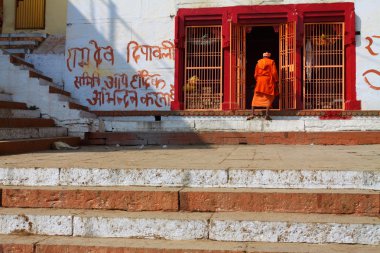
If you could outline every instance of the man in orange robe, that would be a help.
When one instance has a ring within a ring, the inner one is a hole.
[[[254,76],[256,81],[256,83],[253,100],[252,101],[252,115],[246,119],[249,120],[254,119],[254,113],[255,107],[266,107],[266,113],[265,120],[271,120],[269,114],[269,110],[276,95],[278,95],[278,91],[277,87],[278,83],[278,75],[276,66],[274,60],[270,59],[271,53],[265,52],[263,54],[263,58],[258,61],[255,68],[255,72]]]

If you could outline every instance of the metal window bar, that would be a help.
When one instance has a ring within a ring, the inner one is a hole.
[[[222,68],[223,64],[222,55],[222,35],[221,26],[186,26],[185,53],[185,73],[184,96],[184,106],[185,110],[222,110],[222,105],[223,90],[222,87]]]
[[[246,103],[246,31],[247,27],[245,26],[234,24],[231,23],[231,35],[230,54],[231,52],[230,61],[230,90],[232,91],[233,84],[235,84],[236,89],[234,93],[236,97],[230,97],[231,105],[236,104],[237,109],[245,109]],[[231,96],[232,96],[232,92],[230,92]]]
[[[279,93],[280,91],[280,109],[296,109],[296,78],[295,74],[296,66],[295,67],[296,61],[296,28],[295,23],[289,23],[287,24],[281,24],[279,28],[280,34],[280,46],[279,50],[280,60],[279,67],[280,71]]]
[[[15,29],[45,29],[45,0],[16,0],[16,10]]]
[[[311,23],[305,24],[303,71],[304,78],[303,89],[303,93],[304,109],[329,110],[340,110],[344,109],[344,82],[345,70],[344,47],[344,23],[340,22],[333,22],[329,23]]]

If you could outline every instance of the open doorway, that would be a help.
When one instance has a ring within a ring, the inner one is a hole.
[[[264,26],[257,26],[247,27],[246,42],[246,105],[246,109],[251,109],[251,104],[255,87],[254,71],[257,61],[262,58],[263,52],[267,51],[271,52],[272,56],[271,58],[276,62],[277,69],[279,73],[279,27],[276,25],[268,25]],[[279,109],[279,97],[277,96],[274,101],[272,105],[273,109]]]

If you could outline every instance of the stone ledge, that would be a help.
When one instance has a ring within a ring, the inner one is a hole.
[[[129,187],[5,187],[2,188],[2,206],[9,208],[38,208],[93,209],[139,211],[170,211],[203,212],[241,211],[246,212],[278,212],[301,213],[340,214],[351,214],[369,216],[378,216],[380,212],[380,192],[351,190],[296,190],[262,189],[204,188],[185,188]]]
[[[100,168],[0,168],[0,184],[7,186],[111,186],[132,186],[177,187],[203,187],[254,188],[266,188],[295,189],[299,188],[310,189],[357,189],[380,190],[380,171],[376,170],[324,170],[316,168],[310,169],[288,169],[284,170],[278,169],[249,169],[245,168],[213,169],[200,169],[184,168],[180,169],[160,168],[129,168],[124,169]]]
[[[113,117],[136,116],[248,116],[252,113],[250,110],[238,110],[234,111],[91,111],[98,116],[103,117]],[[296,110],[282,111],[274,110],[269,113],[274,116],[314,116],[323,117],[324,119],[335,118],[345,118],[349,116],[380,116],[380,110],[362,111],[355,110],[345,111],[342,110],[338,111],[329,111],[307,110]],[[265,110],[256,110],[256,115],[260,115]]]
[[[86,237],[125,238],[133,238],[181,240],[209,239],[219,241],[245,241],[307,243],[317,244],[326,243],[332,243],[380,245],[380,222],[377,218],[359,217],[348,215],[344,216],[307,214],[263,213],[244,213],[240,212],[228,213],[200,213],[144,212],[140,213],[119,211],[90,211],[68,210],[64,212],[61,210],[53,211],[49,209],[11,209],[5,208],[0,211],[0,234],[10,234],[61,235]]]
[[[310,244],[284,243],[246,243],[216,242],[207,240],[187,241],[149,240],[144,239],[106,238],[81,238],[59,237],[38,237],[34,236],[22,237],[0,235],[0,244],[6,252],[12,248],[13,252],[26,253],[64,253],[68,252],[72,253],[76,252],[109,253],[129,253],[133,252],[156,253],[231,253],[298,253],[305,252],[306,247],[308,253],[319,253],[323,252],[334,253],[378,253],[380,250],[380,246],[347,245],[329,244],[322,244],[318,245]]]
[[[367,131],[313,132],[242,132],[220,131],[179,132],[155,132],[148,131],[144,132],[120,132],[86,133],[85,138],[85,143],[91,145],[146,145],[201,145],[205,144],[222,145],[227,145],[250,144],[256,145],[275,144],[298,145],[357,145],[380,144],[380,131]]]

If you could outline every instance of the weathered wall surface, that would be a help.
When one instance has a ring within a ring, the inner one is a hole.
[[[120,0],[106,1],[98,1],[84,0],[80,1],[70,0],[68,4],[68,19],[66,53],[66,70],[65,87],[80,100],[82,104],[90,106],[94,110],[169,110],[174,94],[174,16],[176,12],[174,0],[151,0],[129,1]]]
[[[30,63],[34,64],[35,68],[40,71],[45,75],[52,78],[54,83],[61,86],[64,86],[65,57],[65,47],[66,35],[51,35],[31,54],[27,54],[25,58]]]
[[[362,110],[380,110],[380,27],[379,29],[380,18],[378,11],[380,4],[379,0],[355,0],[356,5],[357,25],[356,31],[360,31],[360,36],[357,36],[357,68],[356,83],[358,100],[362,100]]]
[[[354,0],[342,1],[330,0],[270,0],[266,1],[254,0],[225,0],[217,1],[195,0],[151,0],[129,1],[117,0],[99,1],[84,0],[80,1],[68,0],[68,18],[65,71],[65,88],[69,91],[85,105],[89,106],[94,110],[103,110],[107,111],[118,110],[170,110],[170,103],[174,96],[174,16],[179,8],[217,7],[226,6],[268,4],[321,3],[344,2],[354,2]],[[357,28],[361,33],[357,38],[357,91],[358,99],[362,101],[362,110],[380,109],[380,77],[380,54],[380,34],[377,30],[377,25],[380,21],[376,11],[379,4],[377,0],[356,0]]]
[[[35,32],[39,32],[53,34],[66,34],[66,21],[67,5],[67,1],[59,0],[47,0],[46,3],[45,26],[45,30],[15,30],[15,9],[16,7],[15,0],[4,0],[4,12],[3,33]]]

